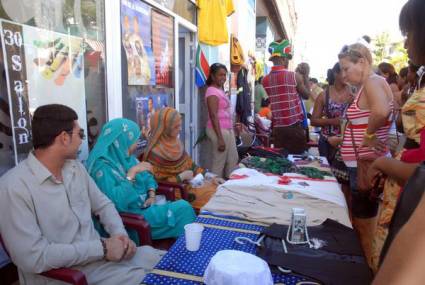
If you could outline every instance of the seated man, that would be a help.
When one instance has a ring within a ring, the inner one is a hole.
[[[136,248],[135,244],[129,239],[119,216],[112,203],[97,187],[86,171],[83,165],[76,160],[78,150],[85,135],[77,121],[78,117],[75,111],[66,106],[54,104],[42,106],[35,111],[32,122],[32,128],[34,151],[29,154],[27,158],[0,178],[0,231],[11,258],[19,270],[20,284],[60,284],[37,274],[54,268],[71,267],[84,273],[89,284],[140,284],[145,274],[145,270],[152,268],[161,259],[162,252],[149,247]],[[98,217],[106,230],[111,238],[101,239],[92,222],[92,214]]]

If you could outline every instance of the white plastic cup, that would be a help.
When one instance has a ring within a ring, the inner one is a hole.
[[[202,235],[203,229],[204,231],[204,226],[198,223],[192,223],[184,226],[185,232],[186,245],[186,249],[189,251],[195,251],[199,250],[201,242]]]

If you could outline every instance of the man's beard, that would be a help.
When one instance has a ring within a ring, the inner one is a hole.
[[[81,149],[79,148],[76,152],[71,154],[67,155],[66,159],[70,159],[74,160],[78,158],[79,154],[81,153]]]

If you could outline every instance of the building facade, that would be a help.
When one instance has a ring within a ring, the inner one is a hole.
[[[231,36],[236,37],[240,44],[248,74],[247,79],[253,91],[256,74],[256,60],[261,59],[265,61],[267,52],[264,46],[277,36],[292,39],[295,32],[296,17],[291,0],[232,0],[235,12],[227,18],[228,42],[217,46],[198,42],[198,9],[196,0],[36,0],[30,1],[17,0],[13,1],[0,1],[1,54],[0,59],[0,176],[25,158],[32,148],[31,137],[31,116],[38,106],[51,103],[58,103],[70,106],[78,113],[80,126],[86,130],[87,137],[82,145],[79,159],[84,162],[104,123],[114,118],[125,117],[137,122],[145,136],[149,135],[151,114],[156,110],[165,106],[175,107],[182,115],[184,125],[180,136],[188,153],[200,164],[207,164],[206,158],[201,155],[208,146],[203,143],[194,146],[205,125],[207,113],[203,95],[205,88],[198,89],[195,84],[196,48],[200,45],[209,63],[219,62],[225,64],[230,71],[225,88],[235,106],[238,93],[236,79],[238,71],[231,63]],[[7,262],[0,250],[0,267]],[[263,23],[265,28],[258,29]],[[259,48],[259,37],[262,43]]]

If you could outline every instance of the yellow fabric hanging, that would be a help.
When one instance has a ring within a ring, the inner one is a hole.
[[[243,65],[245,61],[244,58],[243,51],[238,39],[233,35],[231,37],[231,52],[230,50],[231,56],[231,64],[234,65]]]
[[[228,42],[227,17],[231,15],[235,10],[233,4],[233,0],[197,0],[197,5],[199,10],[198,15],[198,33],[199,41],[206,44],[215,46],[223,44]]]
[[[257,61],[256,59],[255,66],[256,72],[256,76],[255,80],[258,81],[259,78],[264,76],[264,62],[262,60],[258,59]]]

